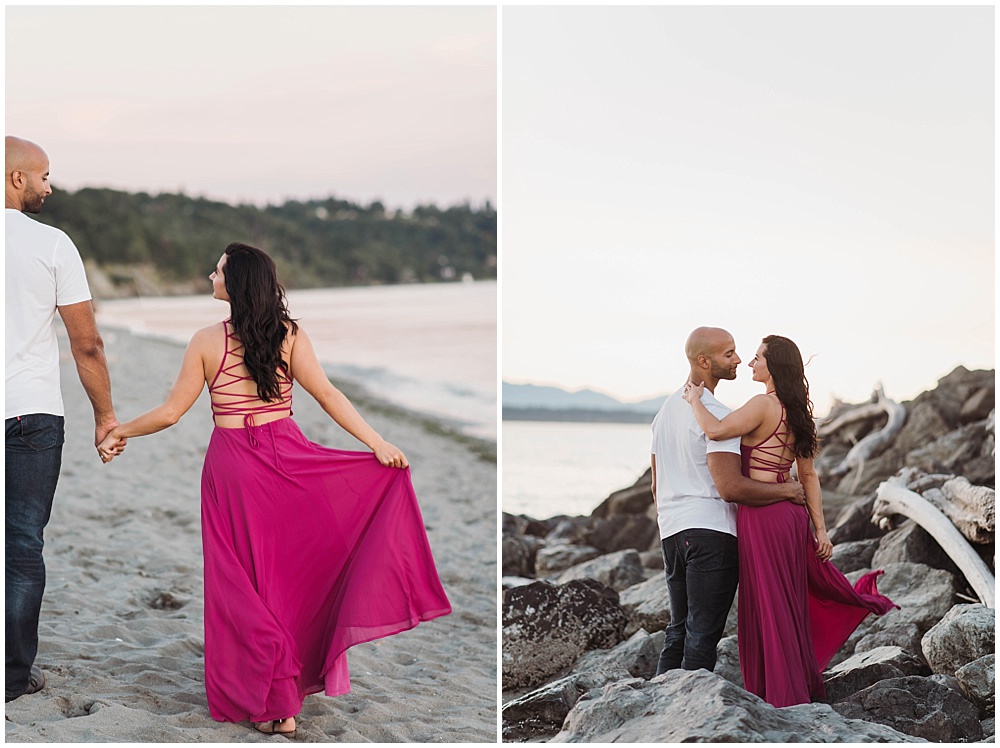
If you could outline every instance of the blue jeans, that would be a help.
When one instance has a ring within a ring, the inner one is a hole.
[[[64,417],[47,414],[31,414],[6,419],[6,451],[5,564],[6,604],[5,625],[6,647],[6,698],[22,695],[28,686],[29,673],[37,652],[39,615],[45,583],[45,569],[42,554],[44,529],[50,517],[52,504],[61,465],[62,448],[64,440]]]
[[[671,614],[657,668],[656,675],[678,668],[693,670],[702,668],[712,672],[716,662],[716,647],[723,634],[727,617],[735,596],[739,575],[737,538],[731,534],[705,529],[684,530],[662,540],[662,547]]]

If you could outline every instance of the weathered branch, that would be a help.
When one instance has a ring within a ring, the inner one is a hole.
[[[906,419],[906,407],[886,397],[881,383],[875,391],[876,401],[858,407],[819,427],[819,435],[824,436],[849,423],[883,413],[888,415],[887,423],[879,430],[867,435],[851,448],[840,464],[830,471],[831,475],[842,475],[855,468],[863,468],[864,461],[883,450],[901,429]]]
[[[920,495],[906,488],[901,478],[895,477],[879,484],[872,520],[884,528],[891,515],[896,514],[910,518],[930,534],[963,574],[982,603],[988,607],[995,608],[995,576],[972,547],[943,513]]]

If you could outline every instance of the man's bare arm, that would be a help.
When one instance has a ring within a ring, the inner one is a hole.
[[[95,445],[100,443],[117,423],[112,402],[110,377],[102,339],[97,328],[96,321],[91,300],[79,303],[57,307],[69,335],[72,354],[76,364],[79,377],[93,408],[95,423]]]
[[[784,483],[769,483],[748,478],[742,474],[740,455],[730,452],[714,452],[707,455],[708,466],[714,482],[724,501],[754,506],[761,506],[786,501],[801,504],[805,504],[805,492],[802,484],[796,481]]]

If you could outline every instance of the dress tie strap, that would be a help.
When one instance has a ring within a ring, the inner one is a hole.
[[[248,435],[250,445],[254,448],[258,448],[258,442],[254,430],[255,425],[253,413],[247,413],[244,417],[244,427]]]

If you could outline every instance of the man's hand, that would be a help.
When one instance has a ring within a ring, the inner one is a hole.
[[[788,489],[788,495],[787,500],[799,505],[805,505],[805,490],[803,484],[797,481],[793,480],[782,485]]]
[[[114,419],[95,424],[95,446],[103,462],[110,462],[111,458],[106,455],[101,449],[102,444],[108,437],[112,431],[119,423],[117,419]],[[126,440],[121,439],[114,453],[116,455],[124,451]]]

